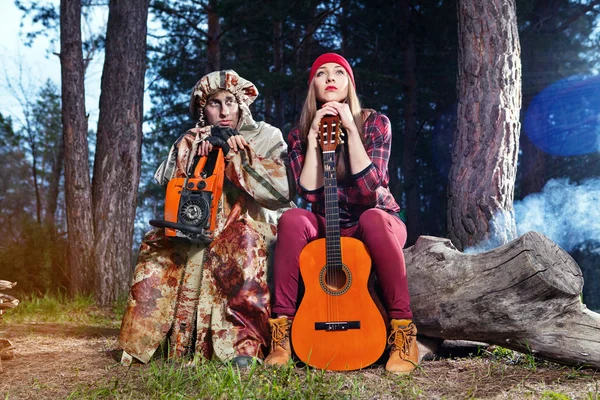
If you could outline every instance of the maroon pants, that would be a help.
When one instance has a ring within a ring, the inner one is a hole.
[[[405,264],[402,250],[407,236],[405,225],[399,218],[379,209],[370,209],[362,214],[357,225],[341,229],[341,236],[353,237],[362,241],[369,251],[382,294],[384,305],[390,318],[395,319],[412,319]],[[272,311],[277,315],[294,316],[298,306],[298,294],[300,281],[299,262],[299,255],[306,244],[316,239],[325,237],[325,221],[323,217],[301,208],[287,210],[278,221],[278,234],[274,258],[274,280],[275,302]]]

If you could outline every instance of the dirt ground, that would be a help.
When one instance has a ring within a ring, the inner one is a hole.
[[[1,361],[4,370],[0,375],[0,399],[50,399],[79,398],[74,392],[89,392],[90,388],[98,388],[126,383],[130,385],[141,379],[116,363],[108,352],[116,347],[117,329],[99,328],[88,328],[74,325],[41,323],[26,323],[0,326],[0,336],[10,340],[15,348],[13,359]],[[533,369],[473,357],[458,359],[446,359],[423,362],[421,370],[416,372],[413,379],[414,385],[420,389],[421,395],[413,393],[409,398],[426,398],[451,399],[455,398],[566,399],[600,400],[600,372],[587,370],[579,371],[551,364]],[[377,369],[359,373],[370,375],[376,382],[384,372]],[[372,398],[383,398],[376,395]],[[146,367],[140,366],[138,371]]]
[[[2,360],[3,371],[0,375],[0,397],[11,399],[63,399],[77,389],[108,382],[112,379],[124,373],[125,368],[120,367],[110,356],[108,350],[116,348],[117,329],[99,328],[86,329],[75,325],[38,323],[18,324],[4,328],[4,332],[0,331],[0,336],[10,340],[14,347],[14,359]]]

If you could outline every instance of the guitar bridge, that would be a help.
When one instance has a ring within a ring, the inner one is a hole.
[[[315,322],[315,330],[334,331],[345,331],[351,329],[360,329],[361,325],[360,321],[339,321],[337,322]]]

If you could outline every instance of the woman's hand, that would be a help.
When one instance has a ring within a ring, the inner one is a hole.
[[[322,108],[317,111],[311,125],[308,135],[308,139],[309,145],[318,145],[319,135],[319,125],[323,117],[327,115],[338,115],[338,111],[334,108],[332,106],[328,106],[329,103],[325,103]]]
[[[339,115],[342,125],[348,134],[351,135],[358,133],[358,130],[348,104],[333,101],[324,104],[323,108],[328,107],[326,108],[335,110],[335,115]]]

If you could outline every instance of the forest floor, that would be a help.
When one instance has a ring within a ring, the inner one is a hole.
[[[229,398],[238,396],[226,391],[205,392],[183,389],[151,389],[156,366],[135,364],[129,368],[122,366],[111,357],[111,350],[115,350],[119,323],[116,319],[109,323],[97,326],[74,323],[25,322],[11,323],[0,320],[0,338],[10,339],[14,347],[14,358],[2,361],[3,370],[0,374],[0,399],[131,398]],[[390,377],[380,365],[358,372],[337,373],[329,372],[323,377],[336,376],[335,389],[329,387],[326,379],[313,384],[324,385],[321,393],[295,392],[294,398],[360,398],[383,399],[406,398],[441,399],[469,398],[516,399],[577,399],[600,400],[600,371],[574,369],[533,359],[534,358],[507,351],[503,356],[497,352],[463,358],[447,358],[424,362],[409,378]],[[277,386],[279,381],[269,381],[270,389],[247,389],[239,398],[287,398],[284,392],[273,392],[273,385]],[[266,367],[258,366],[266,378],[271,376]],[[297,375],[307,379],[308,374],[301,375],[300,370]],[[239,375],[244,381],[244,371]]]

